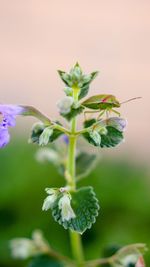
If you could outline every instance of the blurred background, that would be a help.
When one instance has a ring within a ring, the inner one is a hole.
[[[57,74],[57,69],[68,70],[78,61],[86,73],[96,70],[100,71],[99,75],[92,84],[89,95],[105,93],[114,94],[121,102],[140,95],[142,99],[122,105],[121,110],[122,115],[128,119],[128,128],[126,132],[126,142],[114,149],[100,150],[101,158],[100,163],[90,176],[81,183],[84,185],[91,184],[95,189],[101,204],[101,212],[95,225],[83,235],[86,257],[90,259],[101,255],[104,248],[113,244],[125,245],[136,242],[144,242],[150,245],[149,235],[150,223],[150,169],[149,165],[150,151],[149,143],[150,129],[150,108],[149,101],[150,93],[149,89],[150,81],[149,71],[150,67],[150,18],[149,14],[150,6],[150,0],[128,0],[124,1],[116,0],[69,1],[37,0],[0,0],[0,103],[24,104],[33,105],[52,118],[59,117],[56,106],[56,102],[63,97],[63,85]],[[42,229],[44,233],[54,247],[69,256],[68,234],[52,220],[50,213],[42,213],[41,206],[45,196],[44,187],[62,185],[62,178],[57,173],[54,167],[48,164],[40,165],[35,161],[36,146],[26,144],[30,128],[35,119],[19,118],[16,129],[12,129],[12,139],[10,144],[7,148],[0,151],[0,267],[25,266],[25,263],[16,262],[11,259],[7,241],[15,237],[24,236],[29,237],[34,229],[38,228]],[[150,262],[147,252],[147,263]],[[64,241],[62,246],[62,237]]]

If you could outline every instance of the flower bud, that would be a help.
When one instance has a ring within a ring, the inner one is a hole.
[[[85,83],[89,83],[90,82],[92,77],[91,78],[91,74],[87,75],[84,75],[83,77],[83,81],[84,85]]]
[[[66,73],[63,73],[62,76],[63,80],[67,83],[67,85],[71,87],[73,84],[72,80],[70,75]]]
[[[70,144],[69,143],[69,137],[68,136],[64,134],[63,136],[63,140],[66,145]]]
[[[57,199],[58,195],[58,190],[56,189],[50,188],[46,188],[45,190],[47,194],[48,194],[50,195],[46,197],[43,204],[42,208],[43,212],[44,210],[47,211],[47,210],[52,208],[53,206],[53,205]]]
[[[58,205],[59,205],[59,209],[61,210],[62,221],[68,221],[73,218],[77,217],[76,216],[71,206],[71,196],[67,195],[69,194],[64,194],[60,199]]]
[[[107,131],[108,132],[106,127],[102,127],[99,129],[99,133],[102,135],[107,135]]]
[[[60,159],[58,152],[53,149],[47,148],[42,148],[38,150],[36,154],[36,157],[37,161],[41,162],[42,163],[46,161],[48,161],[56,165],[59,163]]]
[[[17,238],[10,241],[10,246],[12,254],[12,255],[14,258],[23,259],[27,259],[27,258],[32,256],[36,254],[37,251],[33,241],[29,239],[25,238]]]
[[[64,92],[65,92],[67,96],[72,96],[73,92],[73,91],[71,87],[66,87],[64,88]]]
[[[44,124],[40,122],[36,122],[38,123],[34,123],[32,127],[32,132],[33,130],[35,134],[39,132],[40,131],[44,130]]]
[[[11,240],[10,243],[10,247],[12,255],[14,258],[23,259],[27,259],[27,258],[35,256],[39,254],[43,254],[48,252],[49,250],[49,246],[48,242],[44,239],[42,232],[39,230],[35,230],[32,235],[32,239],[24,238],[16,238]]]
[[[57,103],[57,106],[59,109],[60,114],[64,114],[64,115],[69,113],[71,111],[71,107],[73,103],[74,102],[73,97],[69,96],[67,96],[65,97]]]
[[[53,129],[49,127],[46,127],[42,133],[39,138],[39,145],[42,145],[43,146],[48,144],[50,136],[53,134]]]

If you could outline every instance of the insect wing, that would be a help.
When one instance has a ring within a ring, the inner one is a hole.
[[[93,109],[105,109],[115,107],[120,107],[120,103],[119,102],[115,97],[116,96],[110,95],[100,94],[102,95],[96,95],[89,98],[82,103],[82,105],[88,108]]]

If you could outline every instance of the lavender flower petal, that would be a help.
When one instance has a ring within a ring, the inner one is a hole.
[[[22,114],[24,112],[24,108],[20,106],[10,105],[8,105],[0,104],[0,114],[2,114],[2,122],[0,124],[0,146],[1,148],[7,145],[10,139],[10,136],[8,131],[8,127],[13,127],[15,126],[15,122],[16,116]]]
[[[68,136],[64,134],[63,137],[62,135],[63,140],[66,144],[67,146],[69,144],[69,140]]]
[[[0,148],[4,147],[5,146],[9,143],[10,137],[9,133],[7,128],[4,128],[0,127]]]

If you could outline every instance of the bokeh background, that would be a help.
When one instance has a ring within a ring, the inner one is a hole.
[[[128,118],[128,128],[126,132],[126,142],[112,150],[100,150],[101,160],[95,171],[81,184],[85,185],[91,183],[95,188],[101,203],[101,212],[94,227],[83,235],[83,239],[87,258],[97,257],[102,254],[102,250],[109,245],[114,244],[125,245],[129,243],[140,242],[150,243],[149,237],[150,221],[150,171],[149,164],[150,108],[149,101],[150,93],[149,89],[150,83],[150,54],[149,50],[150,44],[150,0],[128,0],[124,1],[116,0],[88,0],[77,1],[67,0],[12,0],[0,1],[0,103],[24,104],[33,105],[52,118],[59,117],[55,103],[63,96],[63,85],[57,74],[57,69],[68,70],[77,60],[86,73],[96,70],[100,71],[99,75],[91,86],[90,95],[102,93],[110,93],[116,95],[121,102],[140,95],[142,99],[122,105],[121,110],[124,117]],[[12,139],[10,144],[7,148],[0,151],[0,267],[25,266],[25,263],[15,262],[11,259],[8,247],[8,240],[17,236],[30,236],[32,231],[36,228],[42,229],[49,240],[55,248],[66,254],[70,255],[67,233],[52,220],[50,213],[42,213],[41,208],[44,196],[44,187],[62,184],[62,179],[51,165],[39,165],[35,159],[36,147],[27,143],[30,128],[35,119],[18,119],[17,127],[12,130]],[[147,252],[147,264],[149,259]]]

